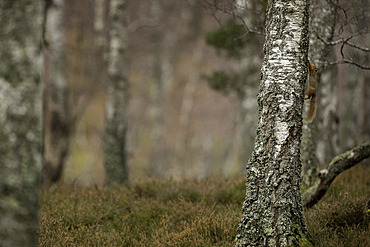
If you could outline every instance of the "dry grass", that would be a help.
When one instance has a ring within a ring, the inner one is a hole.
[[[42,199],[41,227],[39,238],[39,246],[233,246],[245,191],[243,178],[231,179],[211,178],[200,182],[184,181],[184,182],[153,180],[136,183],[129,187],[110,187],[86,189],[60,186],[53,190],[45,190]],[[365,205],[368,199],[370,184],[368,168],[358,166],[342,174],[334,183],[327,196],[314,208],[305,212],[308,227],[316,246],[370,246],[369,230],[370,218]]]

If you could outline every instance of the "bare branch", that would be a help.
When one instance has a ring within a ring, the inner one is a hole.
[[[303,205],[304,207],[309,208],[313,206],[325,195],[331,184],[338,175],[342,172],[352,167],[357,164],[364,159],[370,157],[370,140],[361,145],[350,150],[332,159],[327,169],[324,169],[320,171],[318,176],[319,178],[313,186],[306,190],[302,197]]]
[[[329,46],[333,46],[345,43],[348,44],[351,39],[358,36],[362,35],[364,33],[360,32],[354,33],[349,36],[345,38],[341,37],[338,40],[334,41],[330,41],[330,42],[325,40],[320,36],[319,35],[316,31],[312,31],[316,34],[316,37],[326,45]]]
[[[222,26],[216,14],[217,11],[227,14],[240,21],[243,25],[246,30],[247,33],[251,33],[259,35],[265,35],[264,31],[260,31],[256,28],[253,28],[248,25],[245,21],[243,17],[238,14],[234,7],[233,3],[230,5],[220,3],[218,0],[203,0],[204,2],[204,6],[209,9],[211,10],[211,17],[212,15],[221,26]],[[260,11],[244,8],[247,11],[252,13],[256,15],[262,15],[264,14]]]
[[[354,37],[362,35],[364,33],[358,32],[353,34],[345,38],[341,37],[338,39],[334,41],[327,41],[325,40],[315,32],[317,34],[316,37],[322,42],[326,45],[329,46],[341,45],[340,50],[341,55],[342,59],[332,62],[326,61],[323,65],[329,66],[339,64],[350,64],[365,70],[370,70],[370,66],[367,66],[359,63],[347,58],[346,57],[344,53],[345,46],[349,46],[356,49],[360,50],[364,52],[370,52],[370,48],[360,46],[349,41]]]
[[[347,59],[341,59],[343,60],[339,60],[332,62],[327,61],[325,64],[326,66],[330,66],[338,64],[350,64],[362,69],[366,70],[370,70],[370,66],[366,66],[351,60]]]
[[[370,48],[364,47],[354,44],[350,42],[346,42],[347,45],[360,50],[366,52],[370,52]]]

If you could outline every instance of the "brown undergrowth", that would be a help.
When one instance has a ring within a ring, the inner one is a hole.
[[[65,186],[59,186],[52,189],[44,189],[42,198],[41,223],[39,238],[39,246],[187,246],[233,246],[245,191],[244,178],[225,179],[221,178],[210,178],[201,182],[188,181],[178,182],[171,180],[150,180],[143,182],[138,182],[128,187],[113,186],[109,187],[87,189]],[[336,179],[325,197],[313,208],[305,212],[306,221],[316,247],[317,246],[370,246],[370,216],[367,207],[370,184],[369,173],[370,169],[362,166],[357,166],[341,175]]]

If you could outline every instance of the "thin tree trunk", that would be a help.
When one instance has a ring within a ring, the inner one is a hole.
[[[361,91],[359,97],[359,107],[357,119],[357,124],[358,128],[357,135],[357,143],[360,143],[366,140],[370,139],[370,123],[369,119],[370,105],[370,77],[369,73],[365,71],[361,71],[359,86]]]
[[[318,112],[316,118],[312,123],[308,123],[305,116],[303,129],[302,144],[302,153],[301,158],[303,166],[303,187],[311,187],[315,182],[317,178],[317,166],[319,163],[317,155],[317,145],[319,144],[322,151],[326,156],[333,157],[335,153],[334,149],[335,143],[335,139],[337,136],[337,130],[338,126],[335,120],[336,112],[336,96],[335,85],[336,81],[332,71],[329,71],[321,77],[322,70],[321,69],[317,77],[318,89]],[[315,63],[320,70],[320,64],[324,66],[324,62],[329,53],[329,47],[319,39],[322,39],[328,42],[332,41],[336,18],[336,8],[333,2],[316,0],[310,0],[310,38],[309,57],[312,63]],[[308,100],[305,109],[307,114],[309,106]],[[321,79],[326,79],[325,83],[320,83]],[[332,76],[325,76],[329,73]],[[322,129],[322,133],[317,132]],[[324,135],[324,139],[319,137]]]
[[[65,30],[62,21],[64,5],[64,0],[52,1],[45,1],[43,35],[45,46],[43,72],[44,94],[44,105],[43,109],[44,117],[44,148],[43,152],[44,166],[44,183],[49,184],[59,181],[62,176],[68,152],[70,133],[71,135],[72,127],[69,117],[69,112],[67,91],[66,68],[65,43],[63,38],[65,34]]]
[[[186,163],[190,161],[187,153],[189,142],[189,134],[188,134],[191,115],[193,108],[194,95],[200,75],[199,71],[195,71],[190,74],[185,86],[183,96],[181,108],[179,115],[179,129],[177,141],[175,148],[176,148],[176,160],[175,165],[181,166],[181,173],[182,177],[186,177]],[[192,60],[192,64],[196,67],[200,67],[203,55],[203,51],[205,43],[199,40],[195,45],[193,52]]]
[[[42,172],[41,161],[41,110],[42,100],[40,86],[40,72],[41,58],[40,53],[42,22],[42,5],[41,1],[21,0],[17,1],[11,0],[1,0],[0,5],[0,58],[1,62],[0,69],[0,138],[1,142],[0,149],[0,245],[5,247],[22,246],[37,246],[38,218],[40,186]]]
[[[356,140],[357,145],[367,140],[370,140],[370,123],[369,119],[370,113],[370,73],[365,70],[361,70],[359,77],[359,84],[358,88],[360,88],[359,99],[359,108],[357,112],[357,136]],[[360,42],[363,47],[370,43],[370,37],[367,35],[362,35]],[[362,21],[360,28],[361,29],[365,28],[369,24]],[[370,158],[365,163],[370,167]],[[363,0],[361,4],[365,4],[366,0]]]
[[[247,178],[246,189],[246,195],[242,211],[242,217],[237,231],[236,246],[283,246],[292,245],[307,237],[308,235],[302,212],[300,189],[300,175],[301,171],[300,154],[300,142],[302,131],[303,88],[307,76],[308,26],[308,1],[286,1],[276,0],[269,1],[266,24],[266,38],[264,46],[265,55],[262,66],[262,76],[258,98],[259,110],[259,118],[254,150],[246,169]]]
[[[155,45],[155,53],[153,62],[154,78],[155,86],[151,93],[152,103],[151,110],[153,121],[150,137],[151,145],[150,164],[147,172],[149,176],[161,177],[164,170],[163,168],[165,160],[164,145],[165,105],[166,85],[167,87],[165,68],[164,64],[169,62],[169,51],[165,47],[164,36],[171,31],[167,29],[167,32],[155,32],[152,36],[152,40]],[[150,15],[157,19],[163,16],[163,7],[160,1],[156,0],[151,2]]]
[[[128,91],[128,84],[126,76],[127,66],[126,57],[127,35],[126,12],[126,0],[110,0],[109,16],[110,24],[110,31],[109,40],[110,38],[108,69],[110,84],[108,91],[107,111],[106,116],[105,143],[105,166],[107,177],[109,183],[115,182],[122,183],[128,180],[128,173],[126,149],[127,117]]]

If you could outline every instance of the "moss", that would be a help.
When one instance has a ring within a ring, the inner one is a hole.
[[[293,246],[313,246],[313,243],[310,237],[305,234],[301,232],[299,226],[295,225],[294,224],[291,228],[291,232],[293,237],[292,240]]]

